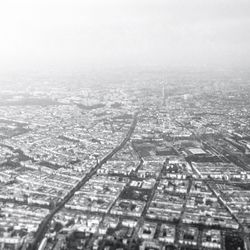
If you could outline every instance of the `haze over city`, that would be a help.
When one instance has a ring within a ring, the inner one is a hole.
[[[0,232],[0,250],[250,250],[250,15],[250,0],[7,0],[0,2]]]
[[[232,67],[245,68],[250,64],[250,5],[248,0],[182,0],[178,1],[168,0],[81,0],[35,0],[11,0],[0,2],[0,30],[1,34],[0,51],[0,62],[1,72],[19,72],[23,70],[41,72],[58,71],[78,72],[84,69],[125,68],[165,68],[211,68],[215,69]]]

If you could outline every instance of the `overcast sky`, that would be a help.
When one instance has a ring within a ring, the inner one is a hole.
[[[0,64],[1,70],[18,69],[45,69],[50,68],[71,70],[87,66],[94,67],[150,67],[217,66],[221,67],[228,66],[248,66],[250,62],[250,0],[244,0],[1,0],[0,5]]]

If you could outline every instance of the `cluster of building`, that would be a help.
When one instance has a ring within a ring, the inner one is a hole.
[[[248,148],[250,139],[248,107],[243,105],[238,95],[229,98],[225,95],[218,96],[214,93],[208,98],[206,94],[198,92],[174,95],[162,100],[157,91],[145,94],[145,90],[130,90],[112,89],[112,91],[87,89],[80,93],[59,93],[52,91],[50,96],[55,102],[49,105],[24,105],[5,107],[0,105],[0,115],[4,122],[9,121],[8,132],[1,136],[0,159],[0,249],[28,249],[29,242],[36,237],[37,230],[54,208],[60,208],[46,226],[46,232],[39,244],[39,250],[88,249],[142,249],[217,249],[227,250],[231,232],[234,249],[244,249],[242,241],[248,244],[250,223],[250,164]],[[135,120],[133,116],[134,111],[138,111],[137,123],[133,132],[124,145],[108,159],[105,158],[127,137],[131,124]],[[19,124],[22,129],[17,131]]]

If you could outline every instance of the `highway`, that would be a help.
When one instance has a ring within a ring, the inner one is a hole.
[[[137,111],[134,115],[133,120],[129,129],[125,137],[120,144],[116,147],[98,163],[95,166],[87,175],[83,177],[81,181],[77,183],[77,184],[64,198],[61,202],[57,204],[57,205],[44,219],[39,226],[39,227],[36,233],[35,238],[33,242],[28,249],[30,250],[34,250],[38,249],[39,245],[44,237],[48,228],[49,225],[55,214],[61,210],[64,206],[73,196],[91,177],[97,173],[97,170],[101,168],[103,164],[104,164],[111,158],[119,151],[123,148],[130,139],[133,133],[137,123],[138,112]]]

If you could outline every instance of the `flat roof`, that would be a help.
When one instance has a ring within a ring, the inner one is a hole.
[[[203,149],[199,148],[189,148],[188,150],[193,154],[195,155],[200,154],[206,154],[206,153]]]

